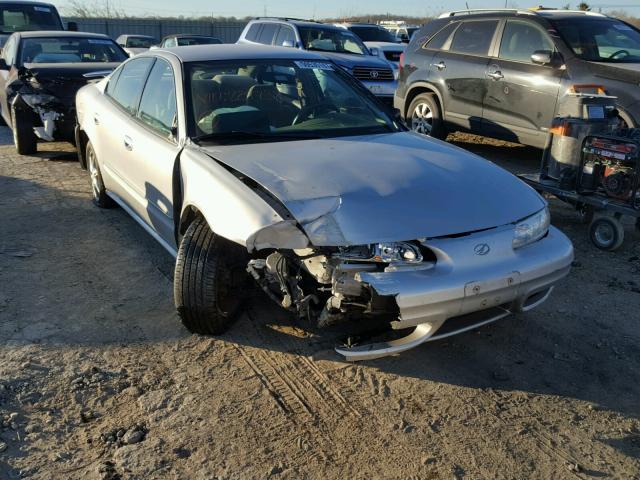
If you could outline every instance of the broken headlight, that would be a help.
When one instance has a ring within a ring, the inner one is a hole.
[[[22,94],[21,97],[30,107],[34,107],[48,104],[57,101],[57,97],[47,94]]]
[[[422,254],[418,246],[408,242],[393,242],[391,243],[382,243],[360,246],[340,247],[337,257],[344,260],[370,262],[385,263],[409,263],[413,264],[422,262],[423,258]]]
[[[545,208],[533,215],[517,223],[515,227],[513,240],[512,244],[514,249],[516,249],[533,243],[539,240],[547,234],[550,224],[550,215],[548,207]]]

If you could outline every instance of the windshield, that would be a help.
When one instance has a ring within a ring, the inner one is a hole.
[[[606,18],[587,18],[556,21],[555,25],[559,32],[576,56],[589,61],[604,62],[627,63],[640,62],[640,31],[618,20]]]
[[[348,29],[356,34],[362,41],[367,42],[386,42],[397,43],[397,41],[391,33],[387,30],[380,27],[374,26],[352,26]]]
[[[0,32],[7,34],[19,31],[46,30],[63,30],[61,22],[55,10],[48,6],[21,4],[5,4],[0,7]]]
[[[400,129],[374,98],[353,79],[332,63],[325,61],[308,61],[269,60],[246,62],[211,62],[186,64],[188,87],[190,97],[189,132],[196,139],[222,142],[253,141],[299,138],[316,138],[389,132]]]
[[[367,49],[359,38],[351,32],[347,30],[330,29],[319,27],[299,27],[300,35],[305,49],[310,50],[330,52],[353,54],[363,55],[367,54]]]
[[[208,44],[220,44],[222,43],[219,39],[211,37],[180,37],[178,40],[178,46],[203,45]]]
[[[131,48],[149,48],[156,43],[153,38],[137,37],[128,37],[126,44],[126,47]]]
[[[22,40],[20,59],[20,64],[31,63],[69,63],[92,62],[122,62],[127,58],[120,48],[111,39],[72,38],[74,37],[64,38],[43,37],[41,38],[26,38]]]

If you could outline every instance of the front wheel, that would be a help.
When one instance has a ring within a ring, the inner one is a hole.
[[[37,138],[33,130],[33,126],[27,117],[26,119],[24,114],[14,108],[11,109],[13,137],[16,150],[19,155],[30,155],[37,152]]]
[[[219,236],[212,232],[204,218],[199,217],[189,226],[180,243],[174,275],[174,299],[176,308],[184,326],[192,333],[216,335],[223,333],[232,323],[240,309],[248,278],[245,270],[248,260],[246,251],[242,247]]]
[[[426,93],[417,95],[409,106],[407,122],[412,130],[418,133],[440,139],[444,138],[446,134],[440,106],[434,94],[429,94]]]

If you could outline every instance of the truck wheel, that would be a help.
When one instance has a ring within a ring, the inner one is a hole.
[[[440,106],[434,94],[423,93],[416,96],[410,104],[407,117],[407,122],[412,130],[418,133],[441,139],[445,137],[446,133],[442,117]]]
[[[14,143],[18,154],[23,155],[30,155],[37,152],[37,139],[30,121],[22,114],[14,108],[11,109],[12,118]]]
[[[107,195],[96,154],[91,142],[87,143],[85,158],[86,158],[88,169],[90,177],[92,192],[92,199],[95,205],[101,208],[111,208],[115,206],[115,202]]]
[[[230,326],[240,309],[248,277],[245,270],[248,260],[246,251],[240,246],[213,233],[204,218],[198,218],[189,226],[180,243],[174,275],[174,299],[176,308],[183,324],[190,332],[201,334],[220,335]]]
[[[617,218],[608,216],[602,216],[594,219],[589,226],[589,235],[592,242],[599,249],[607,251],[615,251],[623,244],[624,238],[624,229],[622,224]]]

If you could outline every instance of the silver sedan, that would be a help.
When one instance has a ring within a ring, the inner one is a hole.
[[[94,202],[100,207],[121,206],[176,258],[174,286],[176,307],[184,325],[193,333],[220,334],[239,313],[250,280],[282,307],[322,328],[337,324],[362,329],[386,324],[390,337],[336,348],[349,360],[369,359],[391,354],[497,320],[513,312],[528,311],[546,300],[556,283],[569,272],[573,256],[572,244],[551,224],[545,199],[512,175],[485,160],[450,145],[409,132],[359,82],[319,55],[297,50],[241,45],[221,45],[155,50],[128,60],[103,81],[84,87],[76,97],[80,134],[79,150],[89,168]]]

